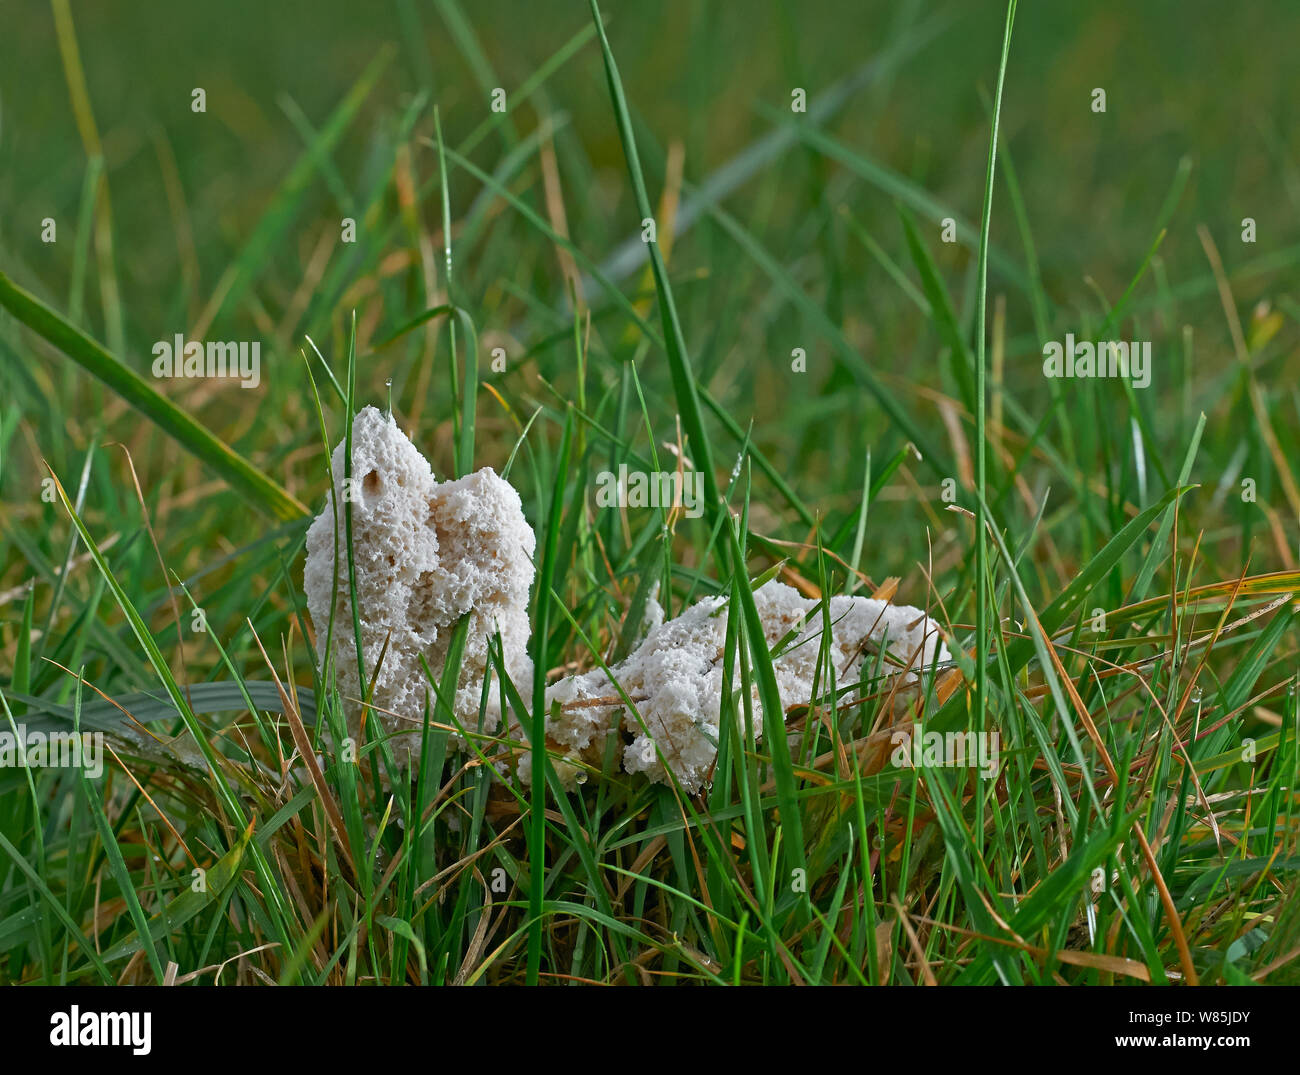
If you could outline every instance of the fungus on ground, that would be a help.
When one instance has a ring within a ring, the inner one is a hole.
[[[322,666],[331,657],[353,730],[360,719],[362,693],[349,592],[346,511],[351,499],[352,551],[366,678],[375,678],[370,709],[398,746],[393,755],[402,763],[418,752],[422,722],[432,692],[421,658],[435,677],[441,674],[454,626],[464,613],[471,613],[453,711],[466,730],[476,731],[490,638],[500,631],[505,668],[523,697],[529,697],[534,672],[527,650],[530,631],[528,604],[536,542],[515,489],[487,467],[455,481],[437,482],[427,461],[391,418],[367,406],[352,424],[351,497],[344,496],[345,442],[331,456],[335,489],[308,531],[304,584]],[[667,783],[669,769],[688,792],[695,793],[711,780],[719,733],[727,611],[723,597],[709,597],[665,623],[657,600],[648,602],[645,640],[611,671],[616,684],[600,669],[562,679],[546,690],[548,742],[562,755],[555,767],[569,787],[584,778],[585,766],[598,766],[608,733],[623,733],[629,741],[621,752],[624,770]],[[837,596],[829,600],[830,652],[839,685],[870,678],[877,667],[882,680],[871,685],[900,713],[912,704],[921,673],[951,658],[934,621],[917,609],[862,597]],[[773,580],[753,594],[773,663],[783,710],[812,702],[824,626],[820,604]],[[506,709],[494,668],[482,732],[495,732]],[[530,781],[532,757],[526,749],[519,756],[519,776]],[[629,713],[619,687],[637,708]],[[335,546],[344,554],[335,568]],[[508,731],[519,731],[512,713]]]
[[[723,597],[711,597],[698,602],[678,617],[652,628],[633,654],[609,670],[619,687],[600,669],[565,678],[547,690],[548,738],[565,753],[556,770],[566,784],[582,778],[584,764],[599,766],[607,732],[623,730],[632,739],[623,751],[623,768],[629,773],[644,772],[651,780],[668,783],[667,765],[685,790],[693,794],[711,780],[719,732],[726,622]],[[838,685],[869,679],[878,665],[883,681],[872,686],[889,699],[896,714],[905,711],[915,697],[922,673],[951,658],[935,622],[918,609],[863,597],[837,596],[829,600],[830,652]],[[753,593],[768,647],[776,648],[773,665],[783,710],[810,703],[813,697],[823,625],[819,601],[804,598],[792,587],[771,580]],[[635,705],[641,720],[627,710],[618,687]],[[521,759],[521,776],[530,779],[529,757]],[[762,735],[761,720],[755,719],[755,735]]]
[[[534,571],[535,534],[525,518],[517,491],[489,467],[453,481],[437,482],[426,459],[390,418],[371,405],[357,414],[352,429],[351,496],[345,496],[345,441],[332,454],[334,486],[328,502],[308,530],[304,589],[315,628],[318,657],[324,666],[331,607],[335,610],[331,647],[335,673],[354,730],[360,717],[362,695],[350,598],[346,514],[351,500],[352,552],[366,678],[375,677],[370,711],[393,738],[394,756],[402,764],[418,752],[427,696],[432,714],[432,690],[420,661],[422,656],[435,676],[441,675],[453,628],[464,613],[471,612],[454,706],[455,717],[470,731],[476,731],[490,637],[500,631],[505,665],[514,683],[527,696],[533,671],[527,648],[529,635],[528,602]],[[482,730],[495,731],[504,707],[495,673]],[[335,543],[341,555],[335,571]]]

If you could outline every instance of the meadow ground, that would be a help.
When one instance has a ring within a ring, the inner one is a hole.
[[[1300,983],[1296,597],[1300,592],[1300,118],[1293,57],[1300,12],[1292,2],[1088,4],[1001,3],[664,2],[588,4],[453,0],[196,5],[9,0],[0,37],[0,734],[105,733],[103,765],[0,765],[0,982],[1202,984]],[[727,660],[749,688],[725,698],[715,781],[698,797],[606,767],[575,794],[495,775],[490,761],[540,745],[471,735],[471,751],[452,750],[446,667],[429,672],[433,715],[418,772],[402,775],[381,735],[343,757],[343,706],[330,669],[317,666],[302,585],[306,522],[327,502],[329,452],[365,404],[391,410],[443,479],[489,465],[516,485],[538,540],[531,641],[534,665],[559,675],[628,653],[654,588],[670,617],[711,593],[729,598]],[[881,697],[845,683],[784,714],[751,593],[773,576],[815,597],[856,591],[926,608],[944,627],[956,659],[928,683],[923,726],[998,744],[996,773],[921,753],[914,768],[891,759]],[[700,513],[598,503],[602,473],[675,471],[679,463],[703,482]],[[243,346],[243,376],[157,376],[156,360],[195,341]],[[1129,344],[1128,376],[1064,376],[1082,341]],[[741,738],[748,721],[768,729],[757,748]]]

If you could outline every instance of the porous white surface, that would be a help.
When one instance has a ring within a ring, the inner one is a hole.
[[[432,690],[419,660],[422,654],[434,676],[440,676],[454,626],[463,613],[471,612],[455,705],[456,716],[469,731],[476,731],[490,636],[500,630],[505,665],[523,696],[531,690],[532,666],[526,650],[529,636],[528,599],[534,572],[535,535],[524,516],[517,490],[487,467],[455,481],[437,482],[426,459],[390,417],[368,406],[354,418],[351,468],[353,556],[366,678],[372,677],[387,638],[387,647],[372,696],[371,717],[397,736],[389,742],[400,764],[418,753],[426,696],[434,713]],[[308,529],[304,588],[315,629],[318,658],[324,662],[331,603],[335,609],[332,648],[337,682],[345,699],[361,699],[346,554],[345,441],[331,455],[335,487],[323,510]],[[495,673],[483,731],[497,729],[503,706]],[[335,537],[340,554],[337,595],[334,591]],[[362,707],[355,700],[348,705],[354,728]]]
[[[727,612],[718,596],[697,603],[678,617],[652,628],[638,648],[610,672],[634,704],[645,726],[622,703],[615,685],[600,668],[559,681],[547,691],[549,738],[568,752],[568,758],[598,765],[605,735],[617,717],[633,740],[623,751],[624,770],[667,784],[666,762],[685,790],[693,794],[711,780],[718,736]],[[885,694],[896,687],[894,709],[905,710],[914,696],[919,673],[951,658],[935,623],[918,609],[863,597],[832,597],[829,612],[837,685],[857,682],[861,673],[870,675],[879,658],[881,674],[894,673],[872,689]],[[770,581],[753,594],[767,643],[772,648],[797,629],[799,633],[773,661],[783,709],[811,702],[823,624],[818,602],[779,582]],[[579,765],[562,763],[557,769],[569,780],[582,772]],[[761,735],[761,713],[755,692],[755,735]],[[526,779],[531,776],[526,757],[520,771]],[[882,642],[887,657],[877,658]]]

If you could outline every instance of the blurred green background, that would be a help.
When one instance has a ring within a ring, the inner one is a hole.
[[[1002,123],[1020,177],[1052,296],[1067,303],[1081,273],[1116,287],[1126,284],[1181,156],[1197,165],[1182,212],[1232,236],[1242,215],[1254,215],[1268,248],[1298,240],[1300,87],[1295,58],[1300,6],[1286,2],[1039,3],[1019,6]],[[231,1],[219,5],[104,1],[71,5],[112,184],[115,223],[131,246],[120,267],[133,321],[148,327],[175,286],[176,249],[161,208],[167,201],[152,137],[156,131],[172,146],[187,199],[203,278],[216,273],[303,146],[283,107],[286,98],[319,123],[385,42],[401,51],[336,157],[346,177],[362,168],[374,125],[409,93],[428,87],[436,97],[451,144],[483,120],[488,102],[436,2],[395,0],[366,4]],[[816,95],[913,27],[934,32],[882,82],[858,94],[830,126],[840,140],[887,162],[972,220],[978,215],[988,126],[976,87],[992,85],[1002,24],[1000,3],[673,2],[605,4],[612,41],[634,109],[658,138],[684,141],[687,178],[701,180],[773,126],[758,108],[785,108],[796,84]],[[22,259],[51,286],[67,281],[39,244],[39,218],[74,215],[85,168],[48,2],[6,0],[1,58],[4,121],[0,165],[4,254]],[[597,50],[589,46],[547,83],[544,108],[569,114],[561,161],[596,173],[610,202],[568,206],[577,234],[597,253],[610,235],[629,232],[625,175]],[[482,57],[509,93],[591,19],[583,2],[480,0],[464,7]],[[795,153],[774,171],[784,179],[778,222],[795,224],[807,205],[806,161]],[[211,102],[205,118],[190,113],[189,93],[204,86]],[[1100,85],[1109,95],[1104,118],[1089,111],[1089,91]],[[998,237],[1011,246],[1012,224],[1003,204],[994,219]],[[1185,250],[1174,233],[1164,253],[1171,260]],[[314,209],[328,209],[328,192],[321,190]],[[752,208],[741,191],[732,208]]]
[[[637,222],[597,48],[589,36],[526,102],[511,96],[591,22],[585,2],[447,4],[436,0],[190,4],[108,1],[70,4],[108,182],[122,358],[145,373],[151,343],[199,324],[224,273],[240,257],[311,138],[386,44],[394,55],[341,139],[294,197],[244,296],[220,309],[208,337],[263,339],[264,385],[255,391],[166,389],[310,504],[324,491],[299,350],[308,331],[332,360],[340,356],[345,310],[358,309],[364,347],[428,306],[418,270],[420,235],[440,254],[442,233],[431,105],[455,148],[488,119],[491,88],[505,88],[512,112],[477,141],[469,157],[545,216],[544,162],[532,134],[549,118],[568,230],[578,248],[630,293],[646,285],[621,243],[637,255]],[[1235,455],[1249,409],[1198,225],[1214,236],[1243,322],[1274,316],[1255,373],[1282,393],[1274,417],[1285,452],[1295,453],[1296,291],[1300,236],[1300,106],[1295,61],[1300,5],[1262,0],[1238,5],[1170,2],[1022,3],[1015,25],[1001,139],[1024,200],[1020,223],[1001,170],[993,211],[990,305],[1006,300],[1006,386],[1035,421],[1048,405],[1033,307],[1042,302],[1047,339],[1094,328],[1136,275],[1165,215],[1170,230],[1138,288],[1124,335],[1155,340],[1155,383],[1139,400],[1168,470],[1176,470],[1197,411],[1209,412],[1203,482],[1234,468],[1259,478],[1262,498],[1286,513],[1270,457],[1258,443]],[[961,221],[978,221],[1003,8],[1000,3],[673,2],[604,4],[637,126],[653,201],[659,203],[673,146],[681,150],[684,207],[702,183],[741,169],[720,203],[883,378],[922,427],[944,437],[933,394],[955,395],[940,335],[860,238],[865,233],[916,282],[896,207],[899,182]],[[857,495],[865,446],[883,458],[903,441],[825,341],[821,326],[705,212],[675,237],[670,264],[693,357],[703,379],[812,504],[847,510]],[[49,2],[5,0],[0,48],[0,266],[63,311],[74,288],[74,245],[87,165]],[[555,245],[461,168],[450,169],[458,297],[474,314],[485,343],[528,354],[561,395],[574,391],[572,342],[541,343],[570,323]],[[26,351],[11,331],[0,351],[13,397],[27,411],[48,410],[41,434],[13,441],[31,476],[41,453],[65,476],[92,435],[155,437],[63,360]],[[747,165],[743,154],[792,122],[791,88],[804,87],[811,103],[876,59],[877,68],[815,131],[827,144],[794,140],[779,153]],[[421,381],[419,355],[381,356],[361,370],[361,401],[383,402],[389,376],[398,410],[439,415],[441,380]],[[924,206],[911,208],[968,332],[974,309],[974,233],[945,245]],[[1063,405],[1082,428],[1077,445],[1046,439],[1086,468],[1104,455],[1106,387],[1078,387]],[[403,217],[393,163],[401,115],[427,93],[406,145],[408,171],[426,196]],[[655,349],[640,366],[660,439],[675,435],[665,362]],[[81,322],[95,337],[114,343],[94,247]],[[622,359],[637,354],[621,315],[596,323],[597,346]],[[340,221],[374,197],[379,200],[355,250],[329,243]],[[137,439],[142,477],[158,481],[176,459]],[[500,379],[506,398],[537,398],[532,367]],[[1021,224],[1031,233],[1042,290],[1034,297]],[[437,471],[449,469],[445,437],[426,436]],[[791,348],[808,351],[808,375],[790,375]],[[58,220],[59,243],[41,243],[43,218]],[[1243,244],[1240,221],[1257,220],[1258,243]],[[206,89],[207,113],[190,111],[192,88]],[[10,469],[5,498],[29,496]],[[1091,111],[1093,88],[1107,91],[1106,113]],[[497,413],[480,400],[485,441]],[[587,287],[594,310],[610,305],[598,287]],[[502,464],[510,438],[480,461]],[[1173,203],[1183,160],[1191,167]]]

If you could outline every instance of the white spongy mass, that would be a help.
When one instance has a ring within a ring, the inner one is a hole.
[[[433,692],[420,658],[440,678],[454,626],[463,614],[471,613],[454,706],[456,717],[470,732],[477,730],[489,639],[500,631],[505,668],[524,697],[531,690],[532,666],[526,650],[529,637],[528,596],[534,573],[535,534],[524,517],[517,490],[487,467],[457,480],[438,483],[423,455],[390,417],[367,406],[353,420],[350,497],[344,495],[346,460],[345,441],[331,455],[335,486],[323,510],[308,529],[304,586],[322,665],[329,655],[354,728],[361,711],[361,689],[349,587],[347,508],[351,506],[352,554],[366,680],[375,677],[370,711],[390,735],[394,756],[402,764],[418,752],[425,708],[434,713]],[[497,729],[504,706],[495,674],[482,731]],[[331,610],[334,615],[332,639],[327,642]]]
[[[618,687],[600,668],[558,681],[547,691],[548,736],[572,761],[559,767],[563,775],[578,772],[576,762],[598,765],[606,734],[620,725],[631,741],[623,750],[624,770],[667,783],[669,768],[686,791],[693,793],[711,781],[719,730],[727,614],[722,597],[710,597],[692,606],[680,616],[652,628],[638,648],[610,670]],[[904,712],[913,703],[920,674],[951,658],[935,622],[918,609],[863,597],[839,596],[829,600],[830,647],[837,685],[858,683],[889,700],[896,713]],[[811,703],[824,627],[820,603],[779,582],[769,581],[753,594],[768,646],[775,653],[773,665],[783,710]],[[755,734],[761,736],[761,714],[755,693]],[[618,688],[635,704],[640,720],[627,709]],[[735,671],[733,687],[740,688],[739,673]],[[827,688],[823,671],[819,691]]]

